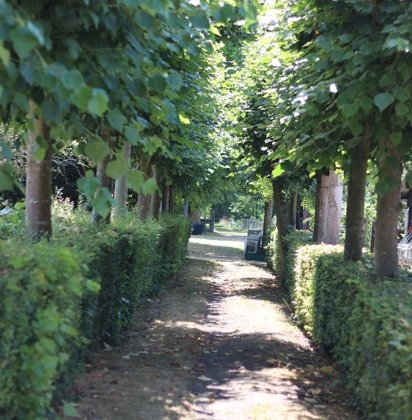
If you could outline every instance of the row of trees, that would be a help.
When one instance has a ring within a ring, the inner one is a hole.
[[[368,177],[375,184],[377,196],[376,221],[375,262],[378,277],[395,275],[398,270],[397,235],[400,206],[400,188],[411,151],[412,68],[410,19],[412,15],[412,7],[408,2],[400,1],[340,0],[333,2],[318,0],[285,1],[276,1],[263,13],[257,38],[245,46],[245,65],[233,82],[238,94],[234,101],[239,109],[237,119],[241,130],[237,130],[245,152],[245,160],[255,167],[258,174],[273,179],[274,198],[279,236],[283,237],[289,223],[285,208],[293,208],[296,204],[296,192],[308,191],[317,182],[315,229],[315,240],[324,241],[322,229],[329,226],[322,217],[322,191],[329,191],[329,206],[339,199],[339,178],[335,172],[344,174],[347,185],[347,208],[346,213],[345,258],[356,261],[361,259],[364,242],[364,223],[365,189]]]
[[[256,9],[253,1],[242,2],[239,6],[234,2],[212,2],[161,1],[135,2],[127,0],[100,0],[96,2],[79,1],[74,8],[71,1],[47,2],[12,1],[0,4],[0,107],[3,124],[9,129],[25,132],[26,172],[25,176],[27,225],[32,236],[51,235],[51,169],[53,156],[69,144],[74,148],[73,154],[87,157],[97,168],[78,181],[78,187],[93,205],[95,221],[108,218],[113,205],[120,209],[125,206],[128,186],[139,193],[138,203],[142,220],[148,217],[150,207],[154,216],[158,213],[162,194],[164,211],[173,200],[175,185],[185,194],[197,187],[200,181],[207,181],[214,170],[213,128],[215,119],[214,77],[219,55],[213,51],[213,43],[222,37],[218,29],[228,20],[241,18],[250,25],[255,19]],[[3,138],[1,145],[4,160],[0,168],[0,189],[23,188],[13,173],[9,143]],[[113,199],[112,183],[117,180]]]

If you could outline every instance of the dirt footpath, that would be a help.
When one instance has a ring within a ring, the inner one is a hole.
[[[136,316],[136,322],[120,346],[103,350],[95,355],[85,374],[81,375],[74,390],[82,397],[78,405],[79,419],[140,419],[144,420],[171,419],[357,419],[347,407],[338,377],[330,362],[315,352],[309,341],[291,321],[284,294],[274,276],[264,268],[242,261],[243,238],[230,233],[221,232],[191,239],[189,258],[185,269],[158,298],[148,301]]]

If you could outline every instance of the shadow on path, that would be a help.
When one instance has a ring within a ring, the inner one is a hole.
[[[123,343],[114,348],[107,348],[95,354],[87,367],[87,372],[80,376],[72,392],[82,397],[79,407],[79,419],[109,420],[208,419],[236,420],[251,419],[353,419],[357,417],[344,406],[345,397],[340,388],[338,378],[330,363],[315,352],[309,341],[291,321],[283,292],[275,277],[265,269],[242,261],[243,237],[238,235],[232,237],[220,234],[191,238],[190,255],[185,268],[160,296],[150,300],[138,311],[135,322]],[[326,365],[328,373],[320,372]],[[201,257],[210,261],[197,259]]]

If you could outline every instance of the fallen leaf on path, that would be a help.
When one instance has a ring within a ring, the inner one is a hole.
[[[212,381],[212,379],[207,377],[203,375],[201,376],[199,376],[198,379],[202,381]]]
[[[315,396],[320,395],[321,391],[322,393],[321,389],[317,388],[312,388],[314,389],[309,389],[309,391],[308,392],[313,395]]]
[[[105,348],[106,351],[111,351],[112,349],[112,347],[110,345],[105,342],[103,342],[103,344]]]
[[[324,374],[331,375],[334,373],[334,368],[331,366],[324,366],[320,367],[319,371]]]

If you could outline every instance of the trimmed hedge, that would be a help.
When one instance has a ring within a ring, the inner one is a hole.
[[[34,419],[46,410],[50,403],[54,389],[53,382],[61,373],[72,351],[84,344],[78,329],[81,316],[80,303],[87,290],[97,290],[97,285],[84,279],[81,268],[73,252],[46,242],[23,244],[12,241],[0,242],[0,338],[0,418],[5,419]]]
[[[168,216],[158,222],[152,221],[141,223],[131,219],[126,223],[96,226],[85,224],[69,233],[67,229],[62,229],[62,234],[50,242],[43,241],[33,244],[20,240],[0,241],[0,297],[2,304],[0,308],[0,417],[6,419],[23,418],[28,420],[43,418],[49,408],[58,383],[67,381],[90,347],[103,342],[116,343],[125,329],[129,326],[135,310],[146,296],[158,290],[168,278],[173,277],[183,264],[190,231],[190,222],[183,217]]]
[[[412,284],[410,276],[406,275],[402,279],[377,282],[374,274],[373,263],[367,258],[362,262],[344,262],[342,248],[325,245],[301,245],[307,236],[300,233],[294,233],[287,238],[289,243],[288,266],[286,284],[295,308],[298,321],[322,348],[332,353],[344,374],[355,403],[367,418],[410,419],[412,411]]]

